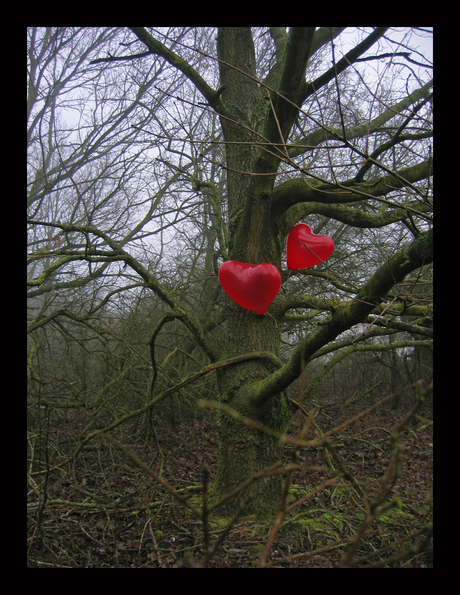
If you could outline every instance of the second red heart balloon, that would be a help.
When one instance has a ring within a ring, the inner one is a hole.
[[[264,263],[257,265],[245,263],[237,261],[230,260],[223,263],[220,268],[218,274],[220,283],[225,291],[236,303],[244,308],[259,314],[265,314],[270,304],[277,295],[281,285],[281,275],[277,268],[273,265],[268,263]]]
[[[334,249],[334,243],[331,237],[314,234],[309,226],[305,224],[297,224],[291,231],[288,236],[286,246],[286,253],[287,267],[292,270],[296,270],[313,266],[325,261],[332,253]]]

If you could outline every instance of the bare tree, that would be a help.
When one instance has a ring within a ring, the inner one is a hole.
[[[60,295],[84,289],[85,298],[50,310],[49,300],[35,311],[29,327],[33,331],[61,317],[85,320],[127,284],[147,289],[168,308],[150,338],[153,367],[149,408],[166,395],[154,393],[157,370],[155,343],[167,323],[181,320],[207,371],[217,370],[220,395],[219,462],[212,494],[216,500],[235,491],[235,495],[221,510],[234,513],[251,491],[251,511],[275,511],[282,496],[281,475],[263,471],[276,468],[283,452],[279,437],[287,427],[293,410],[285,392],[315,358],[347,349],[349,354],[389,333],[401,339],[393,345],[401,348],[409,331],[430,340],[432,318],[431,293],[419,289],[422,277],[428,278],[432,257],[432,85],[430,64],[416,48],[417,36],[427,32],[408,28],[399,42],[390,28],[369,28],[357,32],[352,48],[340,49],[346,28],[270,28],[222,27],[218,31],[203,29],[158,31],[135,27],[120,30],[74,29],[30,30],[29,35],[30,160],[29,165],[29,298]],[[226,259],[255,264],[270,263],[282,273],[283,286],[264,316],[240,307],[224,294],[217,282],[217,268]],[[285,240],[292,227],[301,220],[334,237],[336,249],[328,261],[312,269],[288,271],[285,264]],[[63,119],[73,105],[81,108],[77,126],[66,125]],[[203,287],[205,301],[198,306],[190,284]],[[291,336],[290,347],[282,349],[282,337]],[[193,266],[184,262],[183,255],[192,256]],[[308,378],[304,378],[305,398],[308,394]]]

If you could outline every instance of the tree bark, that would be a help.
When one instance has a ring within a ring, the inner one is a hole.
[[[251,28],[229,28],[219,29],[218,44],[221,82],[224,86],[222,101],[227,116],[220,117],[227,146],[228,188],[230,223],[230,240],[229,259],[256,264],[267,261],[280,269],[282,248],[279,239],[279,224],[271,216],[271,196],[276,176],[256,174],[276,172],[280,159],[260,148],[260,143],[273,140],[265,137],[271,107],[264,90],[255,79],[255,60]],[[263,469],[281,460],[282,450],[278,440],[223,413],[220,418],[218,467],[213,493],[216,500],[235,489]],[[246,398],[246,387],[259,381],[275,371],[273,363],[263,360],[253,360],[223,369],[218,373],[222,402],[243,416],[271,429],[281,432],[285,429],[290,416],[283,395],[276,395],[261,407]],[[224,358],[229,358],[237,354],[267,351],[279,356],[280,330],[273,315],[260,316],[242,308],[227,298],[227,333]],[[222,514],[233,513],[251,491],[253,498],[249,512],[273,512],[280,499],[282,486],[280,475],[258,481],[221,509]]]

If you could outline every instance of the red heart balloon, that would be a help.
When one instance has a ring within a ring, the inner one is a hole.
[[[237,261],[230,260],[223,263],[220,268],[218,274],[221,285],[230,298],[245,309],[261,314],[266,314],[269,305],[277,295],[281,285],[281,275],[277,268],[273,265],[268,263],[264,263],[257,265],[245,263]]]
[[[305,224],[298,224],[292,229],[287,238],[286,251],[287,267],[292,270],[296,270],[313,266],[325,261],[332,253],[334,249],[334,243],[331,237],[313,234],[311,228]]]

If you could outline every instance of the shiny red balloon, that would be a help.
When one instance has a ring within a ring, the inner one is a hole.
[[[311,267],[325,261],[332,253],[334,249],[334,243],[331,237],[314,234],[309,226],[305,224],[297,224],[291,231],[288,236],[286,246],[286,253],[287,267],[292,270],[296,270]]]
[[[230,298],[243,308],[261,314],[265,314],[270,304],[277,295],[281,285],[281,275],[277,268],[273,265],[268,263],[264,263],[257,265],[245,263],[237,261],[230,260],[223,263],[220,268],[218,274],[221,285]]]

